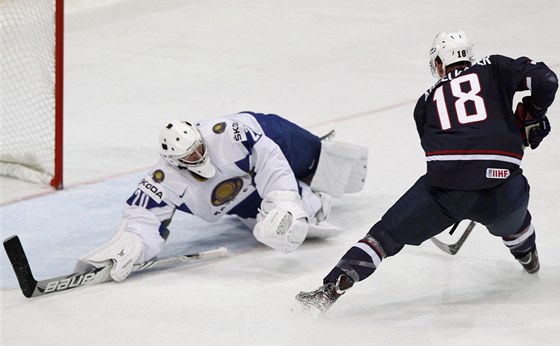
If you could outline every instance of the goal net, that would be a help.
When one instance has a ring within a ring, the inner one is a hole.
[[[49,184],[58,189],[62,189],[62,72],[63,0],[0,0],[0,174],[39,183]]]

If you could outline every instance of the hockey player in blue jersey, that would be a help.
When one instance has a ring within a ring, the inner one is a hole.
[[[180,120],[167,123],[161,130],[159,140],[160,159],[141,182],[128,200],[123,213],[123,220],[114,237],[105,244],[91,251],[78,260],[76,270],[111,265],[110,275],[114,281],[122,281],[130,274],[133,264],[148,261],[159,254],[167,238],[172,217],[176,211],[182,211],[212,222],[226,215],[235,215],[251,229],[256,239],[274,249],[284,252],[292,252],[307,238],[326,238],[340,233],[340,228],[327,222],[331,207],[331,197],[339,197],[344,193],[359,192],[363,187],[367,171],[368,148],[335,141],[331,138],[324,140],[280,116],[248,112],[242,112],[193,124]]]
[[[546,112],[553,101],[558,87],[557,76],[543,63],[524,57],[513,59],[498,55],[488,56],[474,62],[471,42],[463,31],[439,33],[435,38],[430,53],[430,67],[438,82],[420,97],[414,110],[414,117],[427,162],[427,171],[373,226],[362,239],[349,249],[323,281],[323,286],[314,291],[300,293],[295,297],[304,307],[324,312],[355,283],[372,275],[384,258],[395,255],[406,245],[418,245],[443,231],[455,223],[467,219],[483,224],[492,235],[502,238],[505,245],[528,273],[535,274],[540,268],[535,240],[535,232],[528,209],[529,185],[520,167],[525,147],[537,148],[550,131],[550,124]],[[525,96],[513,114],[514,93],[530,89],[530,96]]]

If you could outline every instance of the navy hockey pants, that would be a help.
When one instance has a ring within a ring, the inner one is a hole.
[[[485,225],[491,234],[507,239],[515,239],[527,234],[517,245],[507,245],[513,255],[517,258],[535,245],[535,234],[529,228],[531,216],[527,209],[529,198],[529,186],[527,180],[519,171],[501,184],[495,187],[483,190],[451,190],[434,187],[427,184],[424,177],[420,178],[383,216],[356,245],[350,248],[328,275],[323,279],[324,283],[335,282],[342,273],[349,275],[354,281],[360,281],[370,276],[385,257],[392,256],[399,252],[405,245],[418,245],[443,231],[458,221],[469,219]]]
[[[469,219],[486,226],[492,235],[499,236],[509,236],[528,226],[531,220],[527,209],[529,200],[529,185],[526,179],[521,173],[513,175],[501,184],[493,188],[482,190],[451,190],[434,187],[426,184],[423,176],[383,215],[379,226],[392,236],[396,242],[405,245],[419,245],[424,241],[440,233],[458,221]],[[369,233],[375,237],[375,225]]]

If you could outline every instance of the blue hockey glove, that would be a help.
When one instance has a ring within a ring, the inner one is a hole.
[[[549,121],[545,114],[537,118],[534,118],[531,113],[532,106],[531,97],[525,96],[522,101],[518,103],[515,114],[521,133],[522,140],[525,147],[531,147],[531,149],[536,149],[545,137],[549,134],[551,129]]]
[[[527,140],[528,145],[530,145],[531,149],[535,149],[539,146],[542,141],[551,131],[551,127],[548,119],[546,115],[545,115],[537,119],[526,121],[524,124]]]

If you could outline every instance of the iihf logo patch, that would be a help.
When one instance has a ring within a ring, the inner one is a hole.
[[[491,168],[487,168],[486,173],[486,177],[490,179],[505,179],[509,177],[510,173],[511,172],[507,169]]]
[[[225,131],[226,127],[226,123],[225,122],[222,122],[215,124],[212,129],[214,133],[219,134],[223,133]]]

